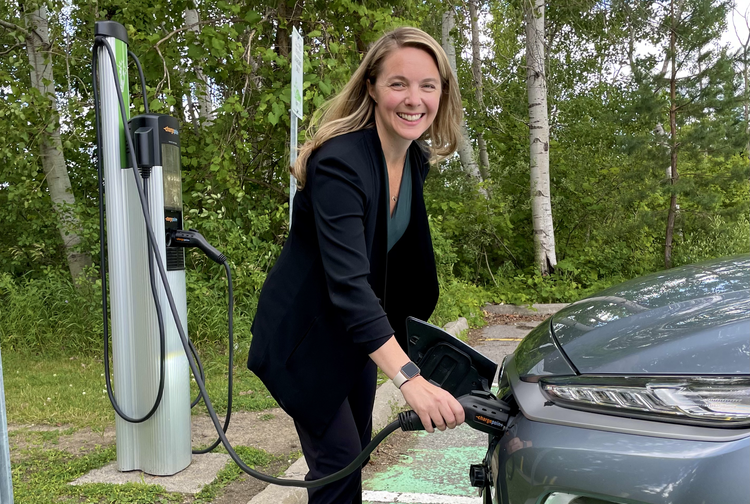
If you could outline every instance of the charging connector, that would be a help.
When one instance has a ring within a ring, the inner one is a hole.
[[[510,416],[510,406],[494,397],[491,393],[481,390],[476,390],[457,399],[463,408],[465,415],[465,422],[474,429],[494,435],[502,434],[505,430]],[[416,412],[409,410],[398,414],[398,423],[402,430],[409,431],[424,430],[424,426]]]
[[[198,248],[206,254],[212,260],[219,264],[224,264],[227,258],[215,248],[195,229],[191,229],[187,231],[181,230],[168,229],[166,235],[167,242],[166,243],[167,247],[194,247]]]

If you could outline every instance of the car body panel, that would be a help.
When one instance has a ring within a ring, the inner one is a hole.
[[[516,360],[515,364],[522,376],[554,376],[575,375],[576,373],[564,355],[560,350],[559,345],[555,340],[550,331],[550,321],[548,318],[525,336],[515,351]]]
[[[750,256],[741,256],[702,265],[694,265],[640,278],[603,291],[599,295],[571,304],[552,317],[552,327],[558,344],[580,374],[648,374],[715,375],[750,374]]]
[[[703,427],[637,419],[562,408],[548,402],[541,391],[539,383],[521,380],[512,357],[505,362],[504,372],[519,406],[518,414],[510,420],[507,432],[491,441],[487,458],[493,482],[493,502],[497,504],[538,504],[548,495],[557,492],[598,498],[596,502],[630,504],[695,504],[718,503],[750,504],[750,470],[750,428],[735,429]]]
[[[500,440],[490,457],[490,467],[494,481],[501,480],[504,484],[496,486],[496,502],[506,504],[539,503],[546,494],[561,492],[598,497],[605,502],[662,504],[750,503],[750,436],[727,442],[718,442],[672,439],[602,431],[533,421],[521,415]]]

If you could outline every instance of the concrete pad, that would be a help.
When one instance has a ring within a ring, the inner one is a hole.
[[[273,485],[269,485],[265,489],[250,500],[249,504],[302,504],[307,502],[307,490],[299,487],[290,487]],[[303,480],[309,469],[303,456],[301,457],[286,470],[282,478]]]
[[[160,485],[167,491],[189,494],[196,494],[205,486],[214,481],[218,473],[230,459],[229,455],[218,453],[211,453],[199,455],[193,455],[191,464],[184,470],[172,476],[153,476],[139,471],[119,472],[116,462],[95,470],[73,481],[70,485],[79,485],[93,483],[122,484],[129,483],[138,483]]]
[[[400,462],[385,470],[372,475],[364,484],[364,490],[400,493],[416,495],[443,495],[442,502],[449,502],[448,497],[477,495],[477,490],[471,486],[469,476],[469,465],[481,463],[487,450],[487,434],[475,430],[464,424],[456,428],[443,431],[436,431],[432,434],[422,431],[414,433],[416,444],[407,450]],[[423,503],[424,499],[413,501]]]

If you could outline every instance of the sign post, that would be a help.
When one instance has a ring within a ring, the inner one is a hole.
[[[298,120],[301,120],[303,116],[302,108],[303,96],[303,38],[295,26],[291,36],[292,40],[291,63],[291,100],[290,123],[290,166],[294,166],[297,157],[298,135]],[[289,211],[289,227],[291,230],[293,209],[293,200],[296,192],[297,184],[296,178],[290,174]]]

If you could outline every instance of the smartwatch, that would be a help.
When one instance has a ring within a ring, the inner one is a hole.
[[[403,384],[412,379],[420,375],[420,369],[414,362],[410,361],[402,367],[396,376],[392,380],[395,385],[400,389]]]

